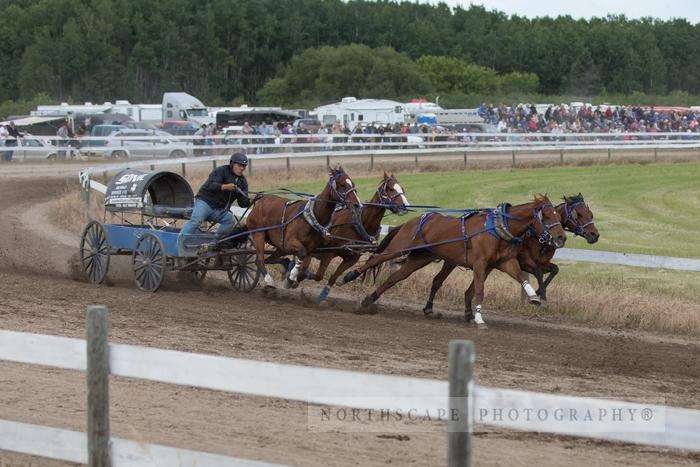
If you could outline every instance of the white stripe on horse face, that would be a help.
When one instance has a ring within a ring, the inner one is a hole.
[[[353,187],[353,183],[351,179],[348,177],[347,176],[346,181],[347,185],[351,188]]]
[[[399,183],[395,183],[394,186],[395,191],[401,196],[402,201],[405,206],[409,206],[410,205],[407,200],[406,196],[404,195],[404,191]]]

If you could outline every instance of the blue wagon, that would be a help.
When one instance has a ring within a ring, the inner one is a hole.
[[[136,284],[144,291],[155,292],[161,286],[166,272],[177,271],[194,282],[201,283],[209,270],[222,270],[227,272],[229,280],[236,290],[249,291],[255,288],[260,278],[260,273],[255,262],[255,249],[245,234],[238,236],[223,249],[215,248],[218,238],[217,234],[205,232],[187,235],[180,234],[178,223],[191,217],[193,205],[193,192],[188,182],[178,174],[171,172],[147,172],[128,169],[119,173],[110,181],[105,194],[105,222],[91,221],[84,227],[80,244],[80,259],[83,270],[89,282],[97,284],[104,282],[112,255],[130,255]],[[119,219],[119,223],[106,223],[107,213]]]

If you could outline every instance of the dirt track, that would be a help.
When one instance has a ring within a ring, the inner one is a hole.
[[[14,165],[11,176],[0,174],[0,312],[0,328],[77,337],[84,335],[84,315],[86,304],[103,303],[110,307],[111,341],[255,359],[445,379],[447,342],[455,338],[469,338],[477,344],[477,382],[484,385],[613,398],[632,398],[700,409],[698,343],[649,338],[613,332],[590,332],[574,327],[552,327],[495,316],[488,331],[478,331],[459,322],[457,318],[426,322],[415,308],[386,308],[377,316],[359,316],[342,309],[322,310],[303,307],[292,293],[283,300],[270,300],[258,292],[237,296],[222,284],[210,280],[202,289],[187,289],[170,279],[156,295],[139,292],[124,271],[113,275],[114,286],[93,287],[70,279],[67,261],[78,245],[63,233],[53,240],[45,237],[54,233],[44,219],[29,219],[26,210],[49,200],[65,187],[64,175],[28,183],[27,173]],[[307,465],[445,464],[446,439],[445,432],[411,433],[408,440],[381,437],[376,433],[308,433],[306,404],[114,378],[112,385],[112,428],[115,436],[274,462]],[[476,465],[693,465],[700,461],[699,455],[580,439],[513,432],[483,432],[475,439]],[[84,381],[79,373],[0,362],[0,418],[84,430]],[[0,460],[29,463],[24,456],[0,453]]]

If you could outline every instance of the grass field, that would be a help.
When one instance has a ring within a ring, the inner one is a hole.
[[[506,169],[434,171],[435,167],[423,168],[424,172],[408,169],[396,173],[412,204],[430,204],[454,208],[493,207],[502,200],[515,204],[528,201],[535,193],[547,192],[555,204],[564,194],[583,193],[593,212],[602,239],[591,247],[582,239],[570,235],[566,247],[694,258],[700,258],[700,250],[695,239],[700,211],[700,164],[683,162],[653,164],[628,163],[581,166]],[[700,273],[560,261],[560,274],[549,290],[549,307],[539,315],[560,316],[614,328],[637,329],[700,336]],[[325,172],[319,169],[298,171],[258,171],[249,179],[251,190],[265,190],[283,187],[312,193],[320,191],[325,181]],[[537,311],[534,307],[521,304],[519,285],[501,273],[495,273],[487,280],[485,306],[489,309],[505,310],[527,316]],[[427,296],[432,278],[440,266],[432,263],[389,291],[386,296],[422,303]],[[86,221],[81,217],[79,196],[72,190],[61,198],[51,214],[53,222],[78,233]],[[462,308],[463,292],[471,278],[471,273],[460,271],[451,276],[437,297],[436,310],[445,305]],[[370,173],[358,167],[349,171],[358,187],[362,199],[369,199],[379,183],[381,171]],[[190,173],[189,180],[196,191],[207,173]],[[371,290],[369,286],[352,283],[349,288],[359,297]],[[384,223],[391,224],[404,223],[409,217],[386,216]],[[93,215],[101,220],[103,210],[94,204]]]

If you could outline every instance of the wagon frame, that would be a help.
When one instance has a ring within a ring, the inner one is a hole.
[[[214,249],[220,238],[218,234],[210,232],[182,235],[178,223],[191,217],[194,196],[189,183],[181,176],[172,172],[144,172],[127,168],[111,179],[105,193],[105,209],[103,222],[93,220],[87,223],[81,235],[80,248],[80,263],[88,281],[95,284],[104,283],[112,255],[130,255],[135,282],[140,289],[149,292],[154,292],[159,289],[167,272],[177,271],[195,283],[201,283],[209,271],[215,270],[226,271],[230,282],[235,290],[246,292],[253,290],[259,281],[261,273],[256,264],[254,245],[244,232],[231,241],[229,246],[219,251]],[[107,223],[107,212],[119,218],[120,223]],[[137,222],[130,221],[135,217],[139,218]]]

